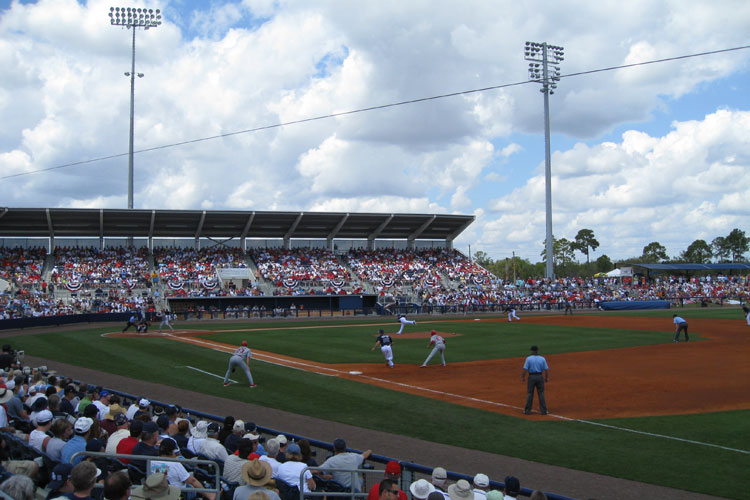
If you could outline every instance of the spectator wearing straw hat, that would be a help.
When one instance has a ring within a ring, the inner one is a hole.
[[[448,487],[448,492],[451,500],[474,500],[474,493],[471,486],[468,481],[462,479],[453,484]]]
[[[267,494],[270,500],[280,500],[278,493],[272,490],[267,488],[271,480],[271,468],[268,463],[257,460],[253,460],[244,464],[242,470],[242,479],[246,485],[236,488],[233,496],[233,500],[247,500],[254,492],[261,492]]]
[[[402,472],[402,466],[396,461],[391,461],[387,462],[384,472],[384,479],[387,479],[395,481],[398,486]],[[371,488],[368,494],[367,500],[378,500],[380,493],[380,483],[375,483]],[[407,500],[407,494],[400,489],[399,488],[398,500]]]
[[[104,419],[101,420],[100,423],[101,428],[106,431],[108,435],[112,435],[116,432],[118,427],[115,422],[115,418],[119,415],[124,413],[124,409],[117,403],[113,403],[109,406],[108,411],[105,415]]]
[[[131,499],[166,500],[179,500],[181,493],[179,488],[175,486],[169,485],[166,475],[162,473],[154,473],[147,477],[143,485],[134,489],[131,494]]]

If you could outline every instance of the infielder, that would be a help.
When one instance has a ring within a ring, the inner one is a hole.
[[[438,335],[436,331],[432,330],[429,344],[428,344],[427,348],[433,347],[432,350],[425,361],[420,367],[426,367],[429,362],[435,354],[439,352],[442,364],[442,366],[446,366],[446,362],[445,360],[444,353],[446,346],[446,340],[442,336]]]
[[[397,334],[401,335],[403,331],[406,324],[410,324],[415,325],[417,321],[411,321],[405,318],[407,317],[403,314],[398,316],[400,324],[400,328]]]
[[[392,343],[392,338],[381,329],[380,330],[375,345],[371,349],[371,353],[379,344],[382,353],[386,361],[387,367],[393,368],[394,366],[393,360]]]
[[[168,326],[171,331],[174,331],[174,329],[170,323],[170,318],[171,320],[172,316],[169,310],[165,309],[161,311],[161,322],[159,328],[159,333],[163,332],[162,331],[162,328],[166,326],[167,328]]]
[[[745,315],[747,321],[747,325],[750,326],[750,308],[748,308],[747,304],[742,304],[742,309]]]
[[[688,332],[688,324],[686,320],[675,314],[673,316],[673,322],[676,326],[675,327],[675,333],[674,342],[679,342],[679,336],[681,331],[684,331],[685,335],[685,342],[689,341]]]
[[[224,378],[224,387],[230,385],[229,378],[231,373],[239,366],[244,372],[249,382],[251,388],[254,388],[258,385],[254,383],[249,367],[249,360],[252,359],[252,355],[251,351],[247,346],[247,341],[242,341],[241,346],[236,349],[230,358],[228,368]]]
[[[503,312],[507,312],[508,316],[508,321],[512,323],[512,319],[516,319],[516,320],[520,321],[520,319],[517,315],[515,306],[511,305],[507,305]]]

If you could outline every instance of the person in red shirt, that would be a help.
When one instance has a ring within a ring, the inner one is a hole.
[[[139,442],[143,427],[143,421],[139,420],[135,420],[131,422],[130,429],[130,436],[122,439],[118,444],[116,450],[116,454],[131,454],[134,447]],[[119,458],[123,463],[127,464],[131,461],[129,459]]]
[[[389,461],[386,465],[384,473],[384,479],[388,479],[396,482],[396,484],[400,484],[402,469],[399,463],[395,461]],[[380,496],[379,487],[381,482],[378,482],[373,485],[368,493],[367,500],[379,500]],[[398,496],[398,500],[407,500],[407,494],[399,488]]]

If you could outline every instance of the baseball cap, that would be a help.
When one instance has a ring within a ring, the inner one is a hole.
[[[391,460],[393,461],[390,461],[386,464],[385,473],[391,475],[397,475],[401,474],[402,470],[400,464],[396,461]]]
[[[74,425],[74,429],[76,433],[84,434],[89,431],[93,423],[93,419],[86,417],[81,417],[76,420]]]
[[[124,425],[128,423],[128,419],[126,415],[124,413],[121,413],[117,414],[114,420],[116,426],[119,426]]]
[[[489,480],[488,476],[482,473],[477,473],[479,474],[476,474],[473,481],[476,486],[484,488],[489,487]]]
[[[139,407],[144,408],[148,407],[150,405],[150,401],[144,398],[141,398],[138,403]]]
[[[155,433],[159,432],[159,430],[158,426],[155,422],[151,421],[147,421],[149,422],[144,422],[142,430],[142,432],[149,433]]]
[[[446,480],[447,478],[447,472],[445,468],[441,467],[435,467],[432,472],[432,478],[435,479],[442,480]]]
[[[53,415],[51,411],[45,409],[37,414],[36,416],[36,420],[37,424],[45,424],[49,422],[53,419]]]
[[[48,484],[48,489],[51,491],[55,491],[62,487],[64,484],[70,477],[73,466],[67,463],[58,463],[53,469],[51,475],[51,480]]]
[[[102,441],[96,438],[95,438],[88,440],[86,444],[86,451],[97,452],[101,452],[103,447],[103,445]]]
[[[286,445],[288,441],[285,435],[281,434],[279,434],[276,438],[276,439],[279,443],[282,446]]]
[[[208,426],[207,428],[208,432],[213,433],[219,432],[220,428],[220,425],[216,422],[211,422]]]
[[[99,392],[99,396],[102,397],[109,396],[111,393],[107,390],[102,390]]]
[[[288,444],[287,453],[291,453],[290,454],[294,453],[301,454],[301,450],[298,444],[294,442],[292,442]]]
[[[178,413],[178,409],[176,406],[172,405],[168,405],[165,409],[165,414],[169,416],[174,415]]]
[[[245,431],[245,425],[244,421],[240,420],[236,420],[234,424],[233,425],[233,431]]]

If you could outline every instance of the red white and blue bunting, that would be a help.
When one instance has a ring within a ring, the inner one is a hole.
[[[482,285],[486,283],[486,278],[480,275],[473,275],[472,280],[476,285]]]
[[[438,286],[438,279],[433,277],[429,277],[424,280],[424,285],[428,287],[434,287]]]
[[[293,278],[287,278],[283,280],[282,279],[282,284],[287,288],[294,288],[297,284],[297,280]]]
[[[72,292],[76,292],[80,290],[82,288],[82,284],[80,281],[74,280],[76,281],[69,281],[65,283],[65,285],[66,289]]]
[[[345,285],[345,281],[340,279],[334,279],[330,280],[330,285],[336,288],[341,288]]]
[[[179,279],[173,279],[175,280],[171,280],[167,283],[170,289],[175,290],[179,290],[183,288],[183,282]]]
[[[218,285],[218,281],[214,278],[208,278],[210,279],[205,279],[201,281],[201,284],[205,289],[210,290],[214,290]]]
[[[395,282],[394,280],[388,278],[385,278],[381,279],[381,285],[386,288],[390,288],[390,287],[394,286]]]

